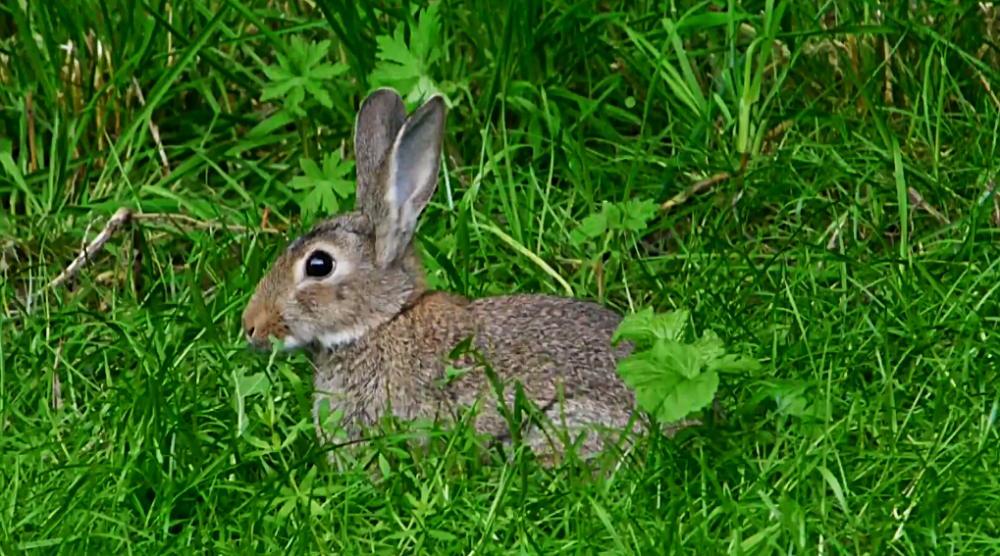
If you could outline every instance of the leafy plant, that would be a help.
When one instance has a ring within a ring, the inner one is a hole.
[[[602,238],[609,240],[616,234],[637,233],[646,229],[650,221],[655,217],[657,210],[656,202],[649,200],[632,199],[626,202],[614,203],[604,201],[602,205],[602,211],[584,218],[579,227],[571,232],[571,240],[575,245],[580,245],[588,241],[596,241]]]
[[[289,184],[290,188],[306,191],[304,198],[299,203],[304,215],[311,216],[319,212],[327,214],[334,214],[340,211],[340,204],[338,198],[344,199],[354,192],[356,185],[354,181],[347,178],[354,166],[353,162],[343,160],[337,151],[323,154],[322,166],[318,165],[313,159],[301,158],[299,162],[303,175],[293,178]]]
[[[700,338],[691,343],[685,342],[690,313],[686,309],[657,314],[650,307],[624,318],[612,340],[616,346],[623,340],[630,340],[636,345],[629,357],[619,361],[617,372],[629,387],[635,390],[639,407],[661,422],[675,422],[711,404],[718,387],[720,372],[749,372],[760,368],[757,360],[734,354],[727,354],[722,341],[712,330],[706,330]]]
[[[342,63],[332,64],[325,59],[331,45],[331,41],[307,42],[299,36],[292,36],[287,57],[280,52],[276,54],[278,65],[264,66],[263,71],[270,81],[264,88],[261,101],[281,99],[285,109],[297,117],[305,117],[305,112],[301,106],[307,93],[324,107],[329,109],[333,108],[333,102],[325,86],[335,76],[345,73],[350,68]]]
[[[375,86],[386,86],[395,88],[410,106],[417,103],[431,95],[453,87],[440,88],[430,76],[430,68],[442,56],[439,15],[440,2],[431,2],[418,18],[416,26],[411,32],[409,45],[405,42],[403,21],[397,24],[391,36],[384,35],[376,37],[377,49],[377,63],[370,78]]]
[[[233,400],[237,415],[237,435],[241,436],[246,432],[247,420],[245,406],[247,398],[258,395],[262,396],[266,396],[271,388],[271,382],[265,373],[255,373],[248,376],[241,373],[234,373],[235,390]]]
[[[603,202],[601,211],[584,218],[579,226],[570,233],[570,243],[578,248],[583,248],[592,261],[603,260],[606,274],[613,269],[619,268],[624,257],[622,251],[627,249],[628,240],[641,234],[656,215],[657,211],[657,204],[650,200],[631,199],[624,202],[612,203],[607,201]]]

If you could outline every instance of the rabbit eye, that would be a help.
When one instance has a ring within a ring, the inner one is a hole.
[[[316,251],[309,255],[305,265],[306,276],[314,278],[322,278],[331,274],[334,267],[334,261],[331,255],[324,251]]]

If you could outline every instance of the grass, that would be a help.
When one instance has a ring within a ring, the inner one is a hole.
[[[602,2],[442,0],[426,15],[414,2],[343,2],[44,0],[0,5],[0,171],[3,313],[0,349],[0,554],[356,554],[1000,554],[998,404],[1000,218],[995,191],[1000,83],[997,12],[973,2],[772,2]],[[478,465],[468,435],[456,431],[440,449],[420,460],[389,438],[364,455],[387,476],[374,483],[362,466],[339,474],[327,468],[311,431],[309,364],[303,356],[264,358],[245,349],[238,318],[254,286],[285,242],[328,211],[349,209],[353,201],[334,171],[350,160],[353,114],[367,90],[384,83],[409,92],[442,89],[451,101],[445,175],[419,232],[432,286],[477,296],[511,292],[568,293],[621,310],[689,308],[698,329],[714,329],[732,348],[760,358],[761,372],[724,377],[719,391],[728,421],[652,442],[606,478],[569,465],[546,471],[519,457],[513,464]],[[44,288],[123,205],[138,214],[69,285]],[[634,208],[639,224],[582,235],[580,226],[606,203]],[[649,210],[720,172],[728,175],[664,210]],[[315,160],[320,172],[303,182],[302,159]]]

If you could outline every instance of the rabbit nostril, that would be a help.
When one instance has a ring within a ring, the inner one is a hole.
[[[253,337],[255,331],[255,327],[252,326],[248,328],[246,332],[248,337]]]

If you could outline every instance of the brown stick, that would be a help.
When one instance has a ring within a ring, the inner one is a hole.
[[[132,217],[132,211],[126,208],[121,208],[111,217],[97,237],[87,245],[69,266],[47,285],[34,294],[37,296],[47,290],[56,288],[75,276],[94,256],[102,250],[107,242],[119,229],[130,221]]]
[[[52,390],[52,404],[55,409],[60,409],[63,407],[63,403],[61,395],[61,387],[58,372],[59,365],[61,358],[61,354],[63,346],[63,340],[60,338],[56,352],[53,365]]]
[[[135,214],[131,217],[135,220],[158,222],[167,222],[177,225],[181,223],[202,230],[225,229],[233,233],[244,233],[252,230],[252,228],[236,224],[224,225],[216,221],[201,221],[186,215],[176,214],[147,213],[143,214]],[[280,233],[279,230],[272,228],[264,228],[265,220],[262,224],[260,232],[269,233]]]
[[[884,99],[886,104],[889,105],[893,104],[894,97],[893,92],[891,62],[891,51],[888,39],[883,39],[882,43],[883,47],[883,52],[885,64],[885,84]]]
[[[29,300],[38,296],[46,290],[53,289],[60,286],[72,278],[98,254],[115,233],[132,220],[167,221],[175,224],[179,221],[198,229],[209,229],[224,228],[234,233],[248,232],[248,227],[237,225],[222,225],[217,222],[202,222],[186,215],[146,214],[133,214],[131,210],[126,208],[121,208],[112,216],[98,235],[89,244],[84,247],[74,261],[63,270],[59,275],[40,290],[29,296]],[[269,233],[280,233],[278,229],[269,228],[261,231]],[[138,264],[138,260],[134,260],[132,264]]]
[[[995,94],[987,78],[977,68],[976,74],[981,84],[989,95],[992,101],[999,111],[1000,109],[1000,101]],[[984,45],[977,53],[976,57],[981,60],[990,47],[988,45]]]
[[[710,188],[717,184],[730,178],[730,173],[722,172],[700,181],[661,204],[659,208],[659,212],[665,212],[676,206],[684,203],[692,196]]]
[[[26,92],[25,102],[28,119],[28,138],[30,158],[29,170],[32,174],[38,170],[38,166],[36,142],[35,120],[33,104],[33,97],[31,89]]]
[[[922,208],[941,223],[941,224],[946,225],[950,223],[946,217],[925,201],[918,191],[912,187],[908,187],[908,196],[910,201],[914,206],[916,208]]]
[[[842,226],[838,225],[834,230],[829,241],[827,245],[827,249],[831,251],[837,250],[841,243],[840,244]]]
[[[270,208],[266,206],[262,217],[260,228],[263,230],[266,229],[267,222],[270,214]]]
[[[152,116],[150,116],[149,124],[149,128],[153,137],[158,150],[163,167],[163,175],[169,174],[170,169],[170,165],[161,140],[158,127],[153,121]],[[133,75],[132,80],[140,105],[145,106],[145,100],[139,84],[136,78]]]

